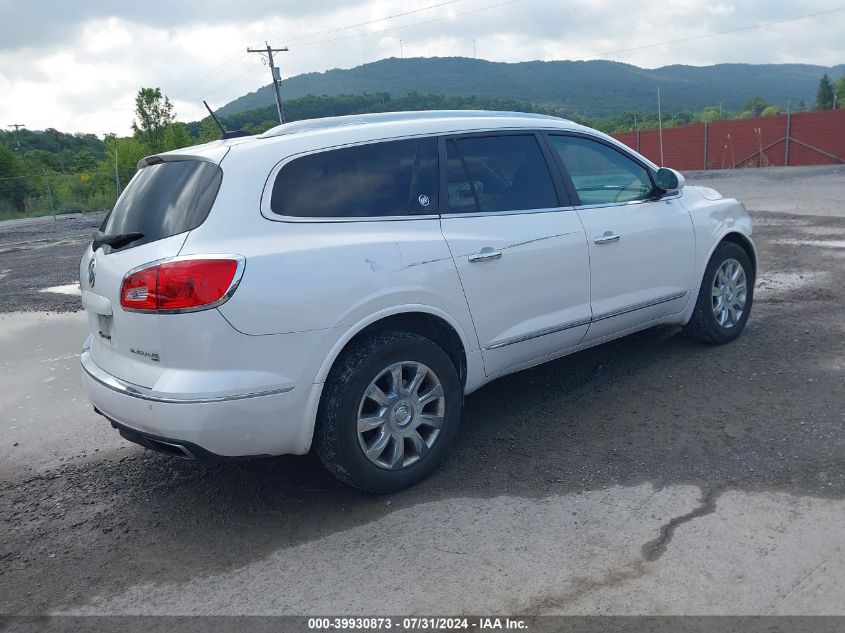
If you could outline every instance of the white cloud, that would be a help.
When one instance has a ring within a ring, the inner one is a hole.
[[[498,61],[512,61],[593,58],[607,52],[625,50],[602,57],[648,67],[676,64],[701,65],[726,62],[839,64],[845,61],[845,12],[712,37],[658,46],[650,45],[767,22],[775,22],[831,8],[822,0],[797,2],[680,0],[659,4],[628,0],[523,0],[484,10],[504,0],[456,0],[443,6],[350,29],[344,27],[438,4],[437,0],[371,0],[354,4],[335,0],[306,3],[300,1],[254,0],[247,5],[220,0],[193,3],[153,0],[138,4],[95,0],[84,3],[57,3],[48,12],[34,3],[0,0],[0,116],[3,121],[25,122],[30,129],[57,128],[69,131],[129,133],[136,90],[142,86],[158,86],[173,99],[180,120],[192,120],[204,116],[203,97],[216,107],[268,83],[269,73],[258,55],[245,53],[247,45],[258,46],[266,39],[281,45],[289,43],[291,52],[278,54],[283,76],[356,65],[400,54],[400,38],[405,56],[472,56],[475,37],[478,57]]]

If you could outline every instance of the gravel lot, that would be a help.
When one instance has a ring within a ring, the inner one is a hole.
[[[0,313],[23,311],[38,311],[67,312],[81,309],[79,297],[63,293],[40,292],[47,288],[59,287],[79,282],[79,261],[84,250],[103,220],[104,213],[51,216],[0,222]]]
[[[688,174],[688,180],[745,197],[754,217],[760,268],[753,312],[744,335],[728,346],[706,348],[680,337],[674,328],[653,329],[495,382],[468,398],[463,425],[453,452],[436,475],[411,491],[386,497],[364,496],[333,481],[311,455],[213,467],[171,460],[126,443],[89,409],[78,378],[77,357],[86,322],[80,313],[44,315],[78,308],[78,297],[38,291],[76,281],[78,256],[100,219],[86,216],[0,227],[0,389],[0,614],[280,614],[467,613],[538,614],[845,614],[845,283],[845,167]],[[785,197],[800,199],[791,210],[781,208]]]

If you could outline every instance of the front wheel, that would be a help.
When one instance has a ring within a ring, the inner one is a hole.
[[[749,257],[743,248],[732,242],[722,242],[715,250],[707,266],[693,314],[689,322],[684,328],[684,333],[697,340],[712,344],[723,344],[735,339],[742,331],[748,319],[753,300],[755,274]]]
[[[370,335],[352,343],[335,364],[326,382],[321,402],[317,432],[318,454],[328,469],[342,481],[364,491],[381,493],[392,492],[411,486],[433,472],[447,451],[457,431],[463,400],[463,388],[452,361],[435,342],[410,332],[383,332]]]

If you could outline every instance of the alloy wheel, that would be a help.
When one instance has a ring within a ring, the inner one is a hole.
[[[743,316],[747,298],[747,281],[745,271],[740,262],[735,259],[726,259],[717,270],[712,283],[712,310],[717,323],[722,327],[728,329],[735,327]]]
[[[397,470],[410,466],[426,455],[437,440],[444,422],[446,400],[442,384],[434,372],[424,364],[413,361],[403,361],[392,364],[381,371],[366,389],[358,407],[357,430],[359,444],[366,457],[377,466],[384,469]]]

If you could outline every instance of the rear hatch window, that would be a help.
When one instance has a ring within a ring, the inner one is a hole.
[[[130,182],[99,230],[108,235],[142,233],[143,237],[131,242],[123,250],[156,241],[197,228],[204,222],[213,204],[222,180],[222,169],[217,165],[208,161],[186,160],[158,163],[142,168]]]

